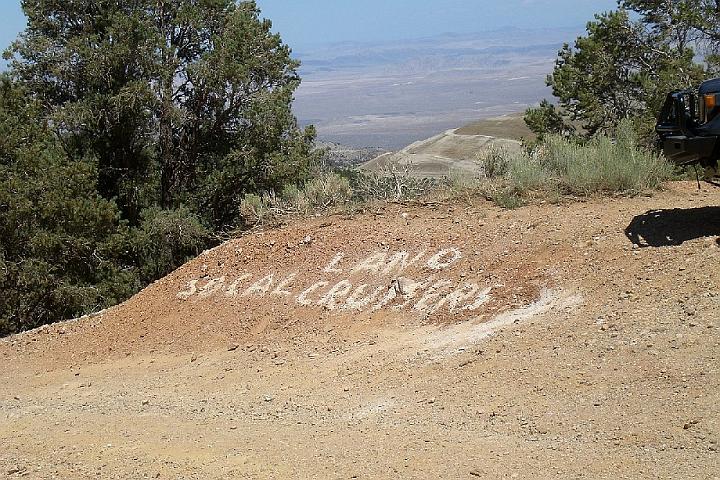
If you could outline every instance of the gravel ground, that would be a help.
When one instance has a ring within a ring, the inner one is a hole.
[[[720,288],[720,189],[676,182],[652,197],[597,199],[562,205],[537,205],[506,212],[488,204],[427,206],[393,205],[356,216],[315,218],[235,240],[202,255],[124,304],[97,315],[0,340],[0,478],[164,478],[211,479],[490,478],[720,478]]]

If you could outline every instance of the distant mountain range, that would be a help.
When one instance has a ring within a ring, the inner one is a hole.
[[[296,93],[295,112],[302,124],[316,124],[321,139],[353,146],[396,149],[454,127],[459,127],[471,121],[521,111],[551,94],[545,84],[546,77],[552,70],[557,53],[564,43],[573,41],[583,29],[538,29],[528,30],[509,28],[470,35],[445,35],[391,43],[345,43],[322,46],[297,52],[295,56],[302,60],[301,74],[304,82]]]
[[[451,68],[484,68],[491,65],[512,63],[509,57],[526,56],[546,58],[549,54],[552,59],[562,44],[573,40],[579,34],[581,29],[547,29],[527,30],[512,28],[469,35],[459,35],[451,34],[390,43],[361,43],[347,42],[317,47],[313,49],[301,51],[296,53],[303,61],[301,72],[308,77],[318,74],[352,72],[360,70],[373,69],[405,73],[402,69],[408,67],[425,72]]]

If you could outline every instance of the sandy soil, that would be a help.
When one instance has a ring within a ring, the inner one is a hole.
[[[120,306],[95,316],[0,340],[0,477],[42,479],[131,478],[244,479],[335,478],[471,479],[476,478],[720,478],[720,239],[720,190],[681,182],[652,197],[601,199],[563,205],[538,205],[507,212],[484,203],[473,205],[390,206],[352,217],[316,218],[235,240],[199,257]]]

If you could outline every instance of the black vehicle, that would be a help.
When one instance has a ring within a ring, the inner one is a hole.
[[[678,165],[699,165],[706,168],[710,177],[718,174],[718,160],[720,156],[720,78],[706,81],[696,90],[692,89],[671,92],[668,96],[661,112],[655,129],[663,142],[664,153],[669,160]]]

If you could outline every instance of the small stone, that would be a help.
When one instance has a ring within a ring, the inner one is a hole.
[[[482,474],[477,470],[472,470],[469,472],[471,476],[478,477],[482,477]]]
[[[271,395],[264,395],[263,398],[264,401],[267,402],[272,402],[274,399],[275,398]]]
[[[239,344],[232,344],[228,346],[228,351],[233,351],[237,350],[240,346]]]
[[[149,405],[150,401],[149,403],[149,400],[145,399],[147,400],[143,400],[142,403],[142,405],[145,406]]]
[[[196,362],[198,358],[196,354],[194,353],[192,353],[190,361],[192,362],[190,363],[192,363]]]

